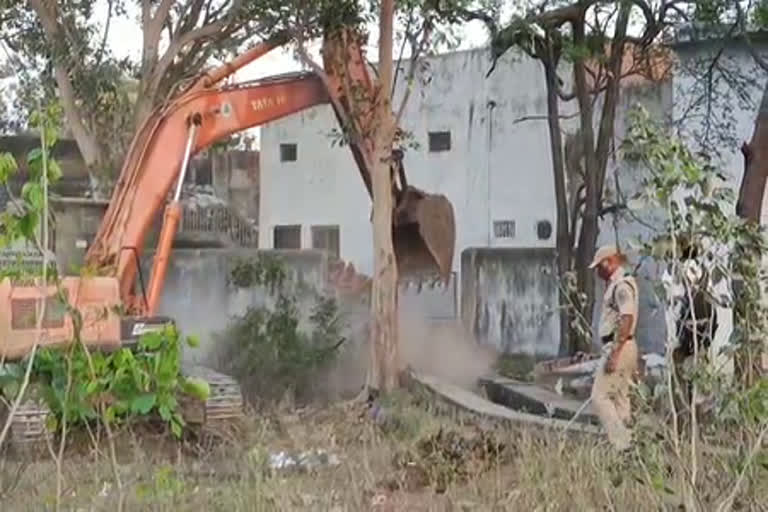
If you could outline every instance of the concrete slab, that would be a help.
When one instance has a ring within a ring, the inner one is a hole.
[[[537,379],[543,376],[554,374],[560,376],[580,376],[594,373],[600,363],[601,354],[586,354],[582,353],[575,356],[553,359],[539,362],[534,367],[534,375]]]
[[[491,401],[517,411],[552,418],[569,421],[578,413],[574,421],[579,423],[599,425],[599,421],[590,403],[580,411],[583,406],[584,402],[561,395],[551,390],[535,384],[522,382],[502,377],[480,378],[480,383]]]
[[[479,395],[431,376],[411,371],[408,376],[409,385],[425,392],[451,408],[456,412],[467,414],[486,421],[517,426],[529,425],[540,429],[543,428],[565,433],[600,435],[603,431],[594,425],[576,422],[571,423],[557,418],[550,418],[513,410],[493,402]]]

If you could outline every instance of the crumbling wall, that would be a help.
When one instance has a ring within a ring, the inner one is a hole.
[[[554,248],[471,248],[463,251],[461,257],[461,316],[464,324],[480,343],[489,345],[501,353],[520,353],[548,357],[557,356],[559,348],[559,320],[557,312],[558,294]]]
[[[60,198],[51,200],[51,205],[55,218],[54,233],[55,251],[59,268],[66,274],[76,274],[84,262],[86,253],[95,236],[108,205],[107,201],[84,198]]]
[[[173,317],[184,333],[200,336],[201,347],[184,355],[185,359],[205,363],[213,347],[214,334],[223,330],[229,323],[233,316],[243,314],[249,307],[266,305],[270,299],[268,291],[260,286],[241,288],[228,283],[230,272],[239,261],[255,257],[259,254],[268,254],[281,258],[288,273],[288,286],[293,290],[306,289],[322,290],[327,281],[327,257],[322,251],[310,251],[234,249],[176,249],[170,259],[165,285],[158,314]],[[154,252],[149,252],[143,256],[143,278],[148,279]]]

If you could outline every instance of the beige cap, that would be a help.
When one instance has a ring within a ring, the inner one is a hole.
[[[606,245],[599,248],[596,252],[591,263],[588,268],[592,269],[596,267],[604,260],[617,254],[620,254],[620,252],[615,245]]]

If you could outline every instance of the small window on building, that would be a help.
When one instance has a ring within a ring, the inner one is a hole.
[[[449,151],[451,148],[451,131],[440,131],[438,132],[429,132],[429,151],[432,152]]]
[[[508,238],[510,239],[515,237],[516,226],[514,220],[498,220],[493,222],[493,229],[495,238]]]
[[[537,235],[540,240],[547,240],[551,237],[552,231],[552,225],[548,220],[543,220],[538,222],[536,227]]]
[[[276,249],[301,249],[301,225],[280,225],[274,227],[273,234],[273,247]]]
[[[281,162],[292,162],[297,160],[297,144],[280,144],[280,158]]]
[[[340,233],[339,226],[335,225],[330,225],[326,226],[312,226],[311,230],[312,234],[312,247],[315,249],[319,249],[328,251],[332,258],[339,259],[340,255]]]

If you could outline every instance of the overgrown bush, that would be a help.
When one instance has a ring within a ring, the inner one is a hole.
[[[724,176],[705,158],[692,154],[684,145],[655,124],[643,109],[632,112],[631,128],[623,151],[644,166],[650,175],[632,201],[639,210],[648,209],[662,213],[662,224],[639,247],[641,254],[656,260],[667,274],[656,290],[676,326],[686,321],[699,325],[708,318],[697,318],[693,299],[700,296],[712,306],[735,306],[740,300],[750,311],[749,317],[737,314],[737,326],[721,354],[730,358],[754,339],[764,340],[766,307],[759,293],[767,278],[758,262],[745,260],[737,248],[746,246],[763,248],[767,246],[761,230],[732,215],[735,194],[726,185]],[[718,503],[723,511],[734,507],[740,497],[753,496],[766,482],[767,455],[764,447],[768,434],[768,379],[747,387],[727,375],[716,359],[707,357],[708,341],[714,341],[714,332],[697,328],[693,343],[693,354],[686,355],[688,364],[685,370],[674,359],[675,350],[680,350],[681,332],[671,332],[667,340],[667,380],[653,392],[642,384],[638,390],[635,432],[640,470],[637,477],[661,496],[677,496],[687,510],[716,509],[705,504]],[[728,463],[717,468],[709,464],[706,451],[716,446],[730,452],[718,464]],[[749,281],[748,291],[734,301],[734,281]],[[669,414],[666,421],[660,421],[657,414],[660,402]]]
[[[274,306],[249,307],[244,314],[234,317],[227,329],[216,336],[218,369],[237,378],[248,401],[254,404],[276,400],[290,392],[299,401],[311,398],[314,382],[335,361],[338,350],[345,340],[342,334],[342,325],[336,300],[311,292],[304,286],[290,291],[283,263],[272,257],[261,256],[252,260],[237,262],[231,273],[230,283],[243,287],[262,286],[274,297]],[[301,313],[307,298],[313,301],[307,318]]]

